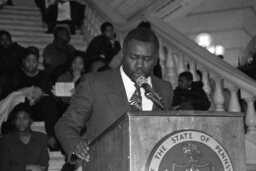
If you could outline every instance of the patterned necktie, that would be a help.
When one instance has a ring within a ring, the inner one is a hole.
[[[129,103],[132,109],[132,111],[142,111],[142,100],[140,88],[138,85],[135,85],[136,89],[129,101]]]

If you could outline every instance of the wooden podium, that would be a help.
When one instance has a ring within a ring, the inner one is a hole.
[[[243,119],[243,115],[238,113],[184,111],[172,111],[170,112],[152,112],[130,113],[125,114],[93,141],[91,143],[91,150],[92,160],[84,165],[83,171],[246,171],[244,128]]]

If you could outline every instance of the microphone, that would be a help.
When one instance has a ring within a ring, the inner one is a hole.
[[[163,100],[152,88],[148,83],[146,78],[144,78],[146,77],[142,75],[138,77],[135,80],[137,85],[141,87],[145,90],[145,96],[150,99],[163,110],[165,109],[164,101]]]

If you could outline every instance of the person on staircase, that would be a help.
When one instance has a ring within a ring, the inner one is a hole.
[[[16,106],[11,113],[12,117],[12,122],[15,127],[15,131],[12,132],[3,136],[0,141],[0,155],[1,153],[0,162],[0,170],[3,171],[44,171],[48,170],[49,162],[49,154],[47,148],[47,136],[42,133],[32,131],[30,127],[33,121],[31,115],[32,114],[30,108],[25,102]]]
[[[52,83],[55,83],[58,77],[67,70],[66,64],[70,55],[71,54],[76,50],[73,46],[69,44],[70,40],[70,34],[67,28],[63,27],[57,27],[54,31],[54,39],[52,43],[48,44],[45,48],[43,52],[44,64],[46,74],[50,76]]]
[[[26,49],[26,53],[23,59],[22,66],[18,71],[11,76],[8,82],[8,87],[4,89],[10,93],[17,90],[28,87],[33,87],[36,89],[35,93],[37,94],[38,98],[31,106],[34,115],[32,116],[34,121],[45,121],[45,128],[47,133],[49,137],[48,143],[51,150],[56,150],[57,146],[57,142],[55,137],[54,128],[55,124],[58,119],[58,111],[57,104],[51,92],[51,83],[46,74],[38,69],[39,61],[39,50],[34,47],[29,47]]]
[[[15,42],[12,42],[12,38],[10,33],[4,30],[0,30],[0,95],[1,99],[4,98],[3,89],[4,87],[7,83],[7,78],[14,73],[15,73],[20,66],[22,62],[22,56],[23,56],[25,52],[25,48],[21,46]]]
[[[86,49],[85,61],[89,61],[89,63],[91,63],[96,60],[100,58],[104,61],[107,66],[111,61],[114,56],[118,54],[121,48],[120,44],[116,39],[116,35],[114,31],[114,26],[110,23],[108,22],[104,22],[101,26],[101,28],[100,29],[102,34],[98,36],[97,36],[92,40],[88,46],[87,51]]]
[[[67,24],[72,34],[75,34],[76,27],[80,29],[84,16],[85,5],[81,4],[76,1],[68,0],[57,0],[54,4],[49,6],[46,13],[45,20],[48,25],[48,29],[47,33],[52,33],[52,32],[56,26],[57,25],[62,24]]]
[[[82,54],[80,51],[77,51],[72,54],[70,59],[68,62],[68,69],[66,72],[59,76],[56,83],[73,83],[75,88],[80,82],[81,78],[85,73],[85,65]],[[58,102],[59,112],[61,116],[64,112],[65,112],[69,105],[71,98],[72,97],[58,97]],[[53,86],[53,90],[52,91],[53,93],[57,98],[55,86]],[[73,94],[75,93],[75,89],[72,89],[70,93]]]
[[[190,72],[186,71],[179,75],[178,86],[174,91],[173,102],[173,108],[177,110],[208,110],[211,104],[204,90],[203,89],[203,84],[201,81],[193,82],[193,76]]]

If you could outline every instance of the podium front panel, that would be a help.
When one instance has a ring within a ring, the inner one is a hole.
[[[205,115],[192,115],[170,116],[165,115],[159,116],[129,115],[130,135],[130,171],[245,171],[245,154],[243,116],[220,116],[222,115],[217,116],[209,114],[209,116]]]

